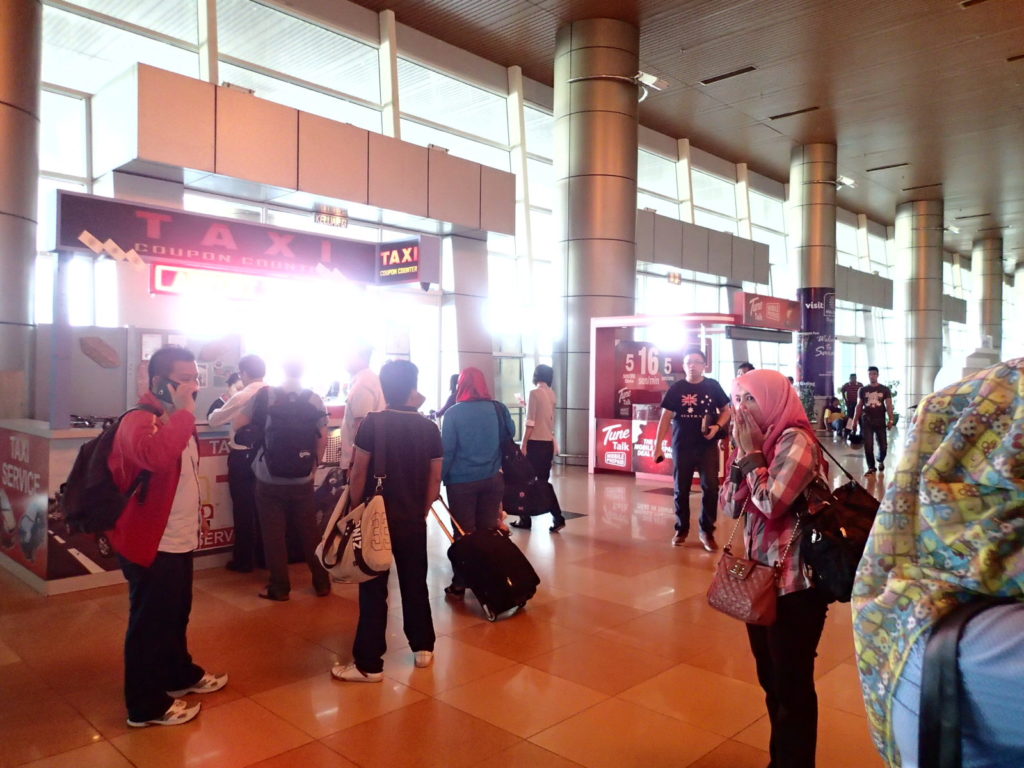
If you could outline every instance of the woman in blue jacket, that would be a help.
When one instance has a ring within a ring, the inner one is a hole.
[[[442,423],[442,440],[444,451],[442,475],[451,514],[467,534],[477,530],[498,529],[504,484],[501,472],[501,440],[504,434],[514,436],[515,425],[506,406],[492,399],[483,372],[470,366],[460,373],[456,393],[456,404],[448,410]],[[450,586],[444,590],[451,597],[463,597],[466,585],[460,573],[455,572]]]

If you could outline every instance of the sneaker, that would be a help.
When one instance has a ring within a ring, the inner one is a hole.
[[[153,725],[167,726],[180,725],[188,722],[198,716],[202,704],[198,703],[190,706],[184,699],[176,699],[161,717],[144,721],[137,721],[127,718],[127,725],[136,728],[141,728]]]
[[[718,546],[715,540],[713,533],[710,533],[701,531],[699,534],[699,540],[706,551],[713,552],[718,550]]]
[[[424,650],[414,652],[414,665],[418,668],[426,668],[432,665],[434,658],[434,652]]]
[[[177,698],[190,694],[203,694],[215,692],[225,687],[228,681],[228,674],[217,675],[210,673],[205,673],[200,680],[193,685],[184,689],[173,691],[167,691],[168,695]]]
[[[331,671],[331,675],[335,679],[347,682],[378,683],[382,681],[383,677],[382,672],[370,673],[365,673],[359,670],[355,664],[352,663],[347,665],[338,664],[334,665]]]
[[[875,474],[878,470],[874,467],[872,467],[867,470],[865,474],[868,475]]]
[[[672,540],[672,546],[679,547],[684,545],[688,534],[676,534]]]
[[[266,600],[284,602],[290,599],[288,594],[282,594],[274,593],[269,590],[259,593],[258,597]]]

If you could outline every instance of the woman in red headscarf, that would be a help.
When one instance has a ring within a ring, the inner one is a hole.
[[[770,755],[773,768],[810,768],[814,767],[817,729],[817,700],[814,685],[814,661],[827,610],[827,602],[811,584],[803,566],[797,515],[806,508],[802,492],[824,469],[821,451],[798,395],[784,375],[772,370],[753,370],[733,380],[733,436],[737,450],[731,481],[722,487],[722,508],[736,518],[746,513],[746,544],[749,558],[768,565],[781,564],[776,622],[770,627],[746,625],[760,684],[764,691],[771,725]]]
[[[504,484],[501,473],[501,439],[504,433],[514,437],[515,426],[507,407],[492,399],[483,372],[470,366],[460,374],[456,390],[456,404],[447,411],[442,423],[442,440],[444,452],[442,478],[445,485],[450,512],[465,532],[498,528]],[[447,595],[458,598],[464,595],[466,586],[462,575],[455,572],[450,586],[445,589]]]

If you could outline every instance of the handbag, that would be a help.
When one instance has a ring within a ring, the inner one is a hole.
[[[771,626],[776,621],[778,583],[781,570],[800,526],[798,522],[779,562],[771,566],[749,559],[738,557],[732,554],[731,545],[738,527],[746,519],[746,505],[742,515],[737,519],[717,566],[707,593],[708,602],[711,607],[746,623],[761,626]]]
[[[812,582],[830,602],[850,602],[857,569],[863,553],[880,504],[818,441],[819,446],[848,478],[848,482],[832,491],[821,478],[816,478],[804,492],[808,511],[803,517],[803,538],[801,549],[803,562],[809,568]]]
[[[387,574],[394,561],[383,493],[383,482],[387,477],[385,471],[383,418],[372,413],[366,417],[375,419],[373,471],[376,487],[364,502],[350,509],[349,485],[343,490],[315,552],[317,558],[335,581],[346,583],[359,583]]]
[[[505,424],[500,404],[496,401],[492,401],[499,424],[499,444],[501,456],[501,468],[506,484],[518,486],[528,486],[536,483],[536,476],[533,466],[514,441]]]

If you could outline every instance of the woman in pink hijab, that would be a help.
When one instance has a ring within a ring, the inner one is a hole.
[[[764,689],[771,726],[770,755],[772,768],[814,768],[817,726],[817,700],[814,685],[814,661],[827,610],[827,602],[808,579],[802,562],[797,516],[806,508],[802,492],[824,469],[821,452],[797,393],[783,374],[770,370],[753,370],[733,380],[733,437],[738,450],[730,482],[723,487],[720,499],[724,510],[736,518],[745,513],[747,557],[768,565],[781,564],[776,621],[771,627],[747,625],[749,641],[755,659],[760,686]]]

